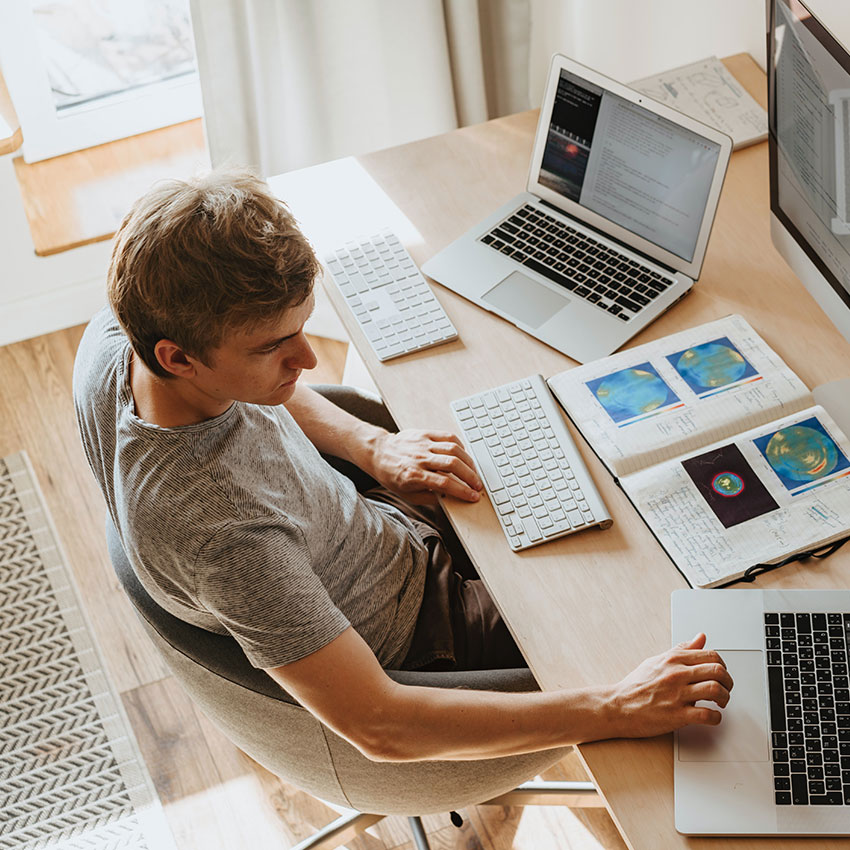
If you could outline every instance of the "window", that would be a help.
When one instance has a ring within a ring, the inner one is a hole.
[[[0,33],[0,57],[3,73],[23,131],[25,160],[32,162],[195,118],[202,113],[188,0],[8,0]]]

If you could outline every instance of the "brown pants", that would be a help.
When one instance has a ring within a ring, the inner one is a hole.
[[[423,598],[410,650],[403,664],[403,669],[436,671],[445,670],[507,669],[527,666],[501,616],[440,507],[413,506],[381,486],[362,493],[367,498],[391,504],[407,516],[414,524],[425,542],[429,555]]]

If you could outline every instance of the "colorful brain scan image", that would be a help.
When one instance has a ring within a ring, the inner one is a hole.
[[[812,418],[756,439],[755,444],[786,488],[793,491],[850,467],[850,462],[817,418]]]
[[[727,529],[777,510],[779,506],[744,456],[737,445],[729,444],[682,461],[682,465],[699,492],[722,525]]]
[[[668,360],[693,391],[699,396],[715,392],[723,388],[730,387],[758,375],[758,373],[728,338],[724,337],[713,341],[701,344],[667,356]]]
[[[586,385],[614,422],[619,423],[640,418],[680,402],[679,398],[659,375],[653,366],[647,362],[631,368],[622,370],[588,382]]]
[[[714,476],[710,484],[713,491],[719,495],[724,497],[731,498],[740,495],[745,488],[745,483],[743,478],[734,472],[724,471]]]

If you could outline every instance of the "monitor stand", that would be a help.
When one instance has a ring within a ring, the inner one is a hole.
[[[850,436],[850,378],[844,378],[826,383],[816,387],[812,391],[815,402],[823,407],[830,415],[844,434]]]

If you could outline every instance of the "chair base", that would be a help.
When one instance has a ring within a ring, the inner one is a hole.
[[[352,812],[335,820],[313,835],[294,846],[291,850],[333,850],[363,832],[378,821],[382,820],[384,816],[366,813]]]
[[[604,803],[592,782],[582,781],[531,781],[522,784],[513,790],[484,802],[479,805],[527,806],[532,805],[556,805],[571,808],[587,807],[592,808],[604,807]]]
[[[604,804],[592,782],[570,781],[529,781],[506,793],[479,804],[507,806],[556,805],[572,808],[584,807],[603,808]],[[333,850],[385,817],[380,815],[353,812],[339,818],[309,838],[296,845],[292,850]],[[408,818],[416,850],[431,850],[420,818],[413,816]]]

